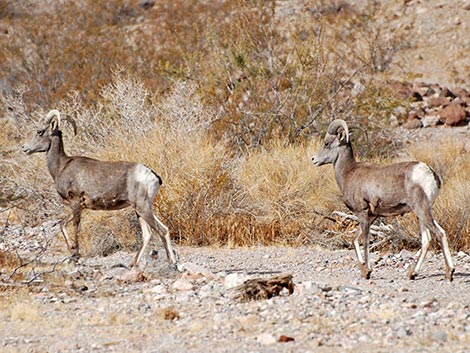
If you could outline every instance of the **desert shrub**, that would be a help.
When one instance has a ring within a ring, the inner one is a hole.
[[[138,1],[86,2],[50,2],[43,7],[0,1],[0,24],[9,28],[0,38],[3,81],[1,94],[0,207],[14,208],[20,224],[34,225],[52,217],[64,217],[64,209],[49,176],[42,156],[27,157],[18,153],[20,145],[50,108],[55,108],[78,121],[79,135],[73,136],[71,127],[64,124],[66,152],[109,160],[134,160],[149,166],[163,177],[163,185],[156,199],[155,209],[177,242],[197,245],[218,244],[233,245],[283,243],[346,246],[352,224],[341,224],[330,217],[331,211],[344,208],[330,167],[313,168],[310,159],[332,118],[344,118],[351,127],[358,156],[391,161],[398,146],[386,131],[387,117],[396,106],[405,104],[381,78],[380,73],[392,62],[394,53],[404,45],[413,45],[401,36],[403,32],[386,31],[387,25],[379,21],[381,9],[369,1],[364,8],[353,8],[340,1],[318,1],[301,11],[297,7],[294,22],[280,1],[224,1],[212,3],[181,0],[156,2],[150,11],[140,7]],[[452,248],[468,248],[468,219],[464,210],[452,205],[453,198],[466,205],[465,163],[453,163],[458,150],[449,147],[436,154],[414,150],[416,157],[433,165],[445,180],[443,192],[436,205],[436,214],[450,234]],[[118,249],[134,249],[140,240],[132,211],[127,210],[114,213],[88,213],[83,219],[83,250],[91,254],[103,255]],[[417,226],[411,226],[412,217],[404,217],[400,224],[413,237]],[[460,218],[452,224],[452,216]]]

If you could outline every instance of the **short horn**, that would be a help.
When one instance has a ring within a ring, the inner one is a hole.
[[[349,132],[347,124],[344,120],[340,119],[334,119],[329,125],[327,130],[328,134],[335,135],[337,135],[338,128],[343,128],[346,137],[346,141],[348,144],[349,140]]]

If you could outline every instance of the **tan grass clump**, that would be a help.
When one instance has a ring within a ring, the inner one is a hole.
[[[240,189],[241,207],[247,212],[254,215],[258,223],[269,225],[276,224],[278,229],[271,241],[278,242],[287,242],[295,244],[309,243],[311,234],[310,227],[321,220],[322,216],[329,212],[330,203],[339,192],[332,177],[331,168],[319,169],[314,167],[311,161],[311,155],[319,148],[319,144],[316,140],[308,144],[291,145],[282,140],[275,140],[264,148],[251,152],[239,160],[233,172],[233,177]]]
[[[73,92],[59,104],[59,109],[76,120],[79,127],[79,135],[73,136],[70,128],[64,125],[65,150],[71,155],[85,155],[104,160],[128,160],[142,163],[154,169],[163,179],[163,185],[155,200],[154,210],[168,227],[173,238],[178,243],[198,245],[309,244],[338,247],[349,246],[348,238],[351,225],[339,222],[330,217],[332,210],[346,210],[330,166],[315,168],[310,158],[320,146],[319,139],[307,135],[293,141],[291,137],[277,133],[249,148],[238,148],[229,132],[220,135],[213,130],[224,114],[205,103],[203,94],[207,91],[191,80],[176,81],[164,95],[153,95],[140,80],[118,68],[114,73],[112,82],[102,87],[100,98],[93,107],[87,107],[79,96]],[[466,176],[468,172],[467,159],[454,144],[439,151],[429,148],[410,150],[409,154],[432,165],[444,178],[444,187],[435,208],[436,215],[448,232],[452,248],[457,249],[468,247],[468,220],[465,212],[468,198]],[[86,254],[103,256],[119,249],[133,249],[140,241],[134,213],[129,209],[115,212],[86,212],[82,220],[81,246]],[[19,154],[9,160],[14,165],[7,173],[9,183],[23,186],[24,195],[29,195],[27,206],[33,222],[63,215],[63,207],[47,171],[43,155],[25,156]],[[416,225],[411,216],[399,219],[401,227],[413,237],[417,235]],[[34,113],[32,121],[43,121],[43,111]],[[384,162],[384,158],[376,156],[376,162]]]

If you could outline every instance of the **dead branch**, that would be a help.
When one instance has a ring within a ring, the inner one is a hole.
[[[268,277],[270,278],[255,278],[247,280],[242,284],[233,289],[236,293],[234,299],[246,302],[248,301],[255,300],[269,299],[275,296],[279,296],[281,292],[285,287],[290,295],[294,292],[294,284],[292,280],[292,275],[287,274]]]
[[[381,238],[388,238],[387,233],[393,232],[395,230],[394,229],[391,225],[387,224],[382,224],[382,223],[379,225],[372,225],[370,228],[370,233],[375,236],[377,236]],[[349,214],[339,211],[334,211],[333,210],[332,215],[336,215],[344,219],[348,219],[357,222],[357,218],[355,215]]]

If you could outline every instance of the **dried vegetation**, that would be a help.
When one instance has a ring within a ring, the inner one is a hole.
[[[380,9],[371,3],[358,11],[338,1],[322,1],[295,8],[296,21],[287,20],[290,15],[281,2],[257,1],[192,2],[184,0],[156,1],[151,9],[143,8],[138,1],[114,1],[48,2],[48,6],[38,6],[37,2],[17,2],[0,0],[0,43],[1,77],[0,179],[1,237],[5,234],[9,224],[34,225],[65,214],[41,156],[24,157],[18,148],[52,106],[74,118],[80,127],[76,137],[65,127],[65,143],[68,154],[82,154],[100,159],[139,161],[155,169],[163,178],[163,186],[156,200],[155,208],[169,227],[176,242],[193,245],[318,244],[328,247],[342,247],[348,244],[354,224],[330,217],[332,210],[344,209],[330,168],[314,169],[310,159],[320,140],[319,136],[332,118],[344,118],[352,125],[359,156],[390,161],[399,145],[386,131],[386,119],[396,106],[406,104],[378,74],[384,70],[396,51],[412,44],[397,31],[385,34]],[[469,249],[469,156],[460,152],[459,143],[450,143],[438,151],[431,147],[410,152],[410,156],[423,160],[436,168],[444,177],[444,188],[436,206],[436,217],[448,232],[452,249]],[[82,243],[87,254],[106,255],[118,249],[135,247],[131,234],[138,229],[129,210],[113,213],[90,212],[84,215]],[[412,248],[417,231],[414,219],[398,219],[398,239]],[[16,259],[0,249],[0,263],[14,268]],[[389,241],[383,247],[404,245]]]

